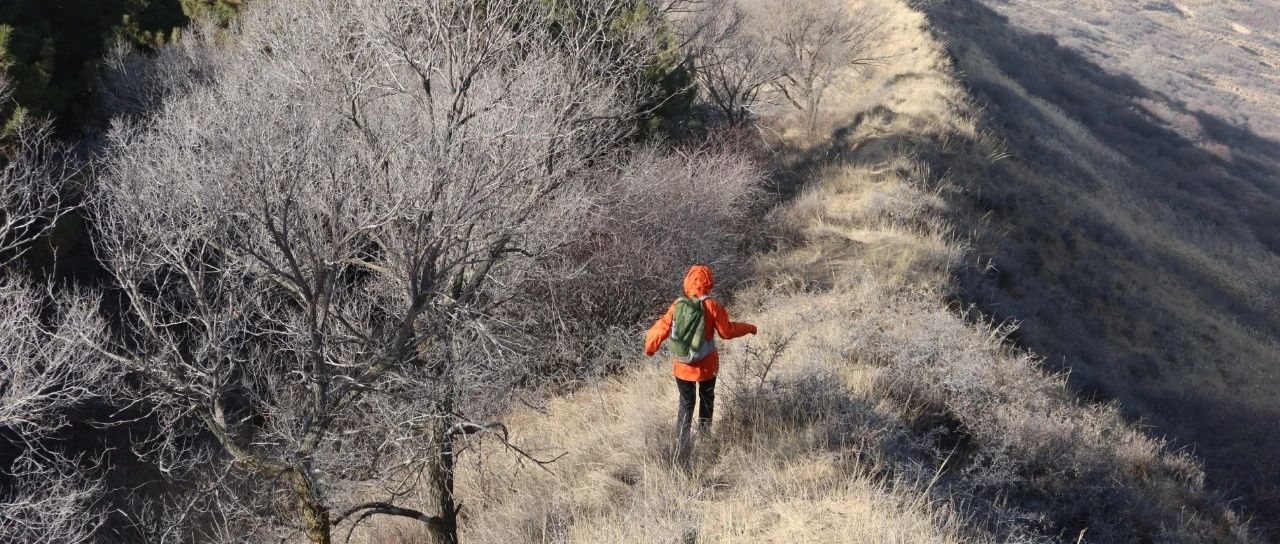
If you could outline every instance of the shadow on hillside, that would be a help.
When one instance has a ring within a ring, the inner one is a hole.
[[[1018,341],[1071,371],[1071,384],[1091,398],[1119,400],[1126,412],[1155,426],[1155,432],[1193,450],[1205,461],[1211,487],[1244,497],[1264,528],[1280,520],[1279,403],[1276,396],[1235,399],[1235,387],[1280,389],[1280,356],[1267,347],[1280,330],[1280,311],[1265,293],[1280,293],[1280,280],[1260,267],[1235,266],[1265,262],[1280,252],[1280,144],[1146,88],[1131,77],[1110,73],[1048,36],[1012,27],[1004,17],[972,0],[919,2],[937,29],[946,36],[964,80],[991,111],[990,117],[1019,159],[985,166],[986,174],[966,182],[979,218],[989,213],[1005,232],[977,241],[978,251],[992,257],[999,277],[974,272],[962,280],[962,297],[1000,318],[1015,318],[1023,322]],[[1242,255],[1237,263],[1221,257],[1212,268],[1142,239],[1169,232],[1210,255]],[[1228,316],[1261,338],[1252,346],[1218,343],[1218,324],[1214,315]],[[1079,198],[1121,201],[1137,212],[1128,217],[1106,217],[1084,210]],[[1252,283],[1244,286],[1219,272],[1240,269]],[[1167,212],[1144,215],[1148,208],[1167,208]],[[1062,115],[1080,124],[1083,131],[1061,120]],[[1237,254],[1220,251],[1225,244],[1236,248]],[[1171,300],[1185,309],[1166,309]],[[1202,383],[1223,384],[1215,390]]]
[[[1253,237],[1272,252],[1280,253],[1280,192],[1280,144],[1203,112],[1191,111],[1177,99],[1146,88],[1127,75],[1109,73],[1073,50],[1060,47],[1052,36],[1026,33],[1010,26],[1004,17],[973,2],[936,3],[930,10],[932,20],[963,41],[952,40],[952,47],[975,47],[1031,95],[1058,108],[1083,125],[1109,149],[1120,153],[1159,183],[1141,188],[1144,195],[1187,215],[1215,226],[1233,227],[1240,222],[1249,228],[1236,233],[1242,238]],[[1025,95],[1005,86],[1004,82],[965,76],[976,92],[1007,114],[1001,120],[1043,117]],[[1190,139],[1146,110],[1140,101],[1152,101],[1176,113],[1197,119],[1201,136],[1198,142]],[[1042,147],[1033,133],[1027,143],[1032,150]],[[1217,144],[1223,151],[1215,154],[1205,148]],[[1057,155],[1069,150],[1039,149]]]
[[[1280,538],[1277,524],[1276,505],[1280,503],[1280,478],[1276,478],[1276,467],[1280,466],[1280,451],[1277,447],[1277,438],[1269,435],[1280,429],[1280,409],[1274,406],[1258,406],[1221,398],[1208,398],[1191,393],[1184,395],[1172,395],[1152,401],[1165,419],[1185,422],[1186,435],[1214,438],[1188,444],[1190,451],[1199,457],[1214,460],[1205,467],[1210,485],[1217,491],[1229,497],[1245,497],[1256,506],[1249,509],[1255,517],[1256,524],[1267,530],[1272,539]],[[1211,452],[1207,448],[1219,448]]]

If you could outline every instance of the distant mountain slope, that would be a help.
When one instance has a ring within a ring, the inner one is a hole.
[[[1062,44],[1107,70],[1124,73],[1148,89],[1184,104],[1188,110],[1206,112],[1233,126],[1244,128],[1271,140],[1280,140],[1280,2],[1273,0],[987,0],[982,3],[1008,18],[1012,25],[1053,36]],[[1193,123],[1180,123],[1174,111],[1164,120],[1185,131],[1182,135],[1193,140],[1201,136]]]
[[[974,241],[980,253],[992,257],[992,269],[967,277],[961,295],[995,315],[1023,322],[1017,340],[1071,373],[1071,384],[1095,398],[1118,400],[1123,411],[1205,459],[1210,485],[1243,498],[1262,526],[1280,521],[1280,304],[1280,142],[1275,141],[1280,99],[1274,80],[1275,39],[1262,30],[1278,21],[1274,2],[989,2],[952,1],[920,2],[950,46],[963,79],[984,104],[998,134],[1010,144],[1011,159],[994,164],[985,175],[964,179],[965,199],[993,226]]]

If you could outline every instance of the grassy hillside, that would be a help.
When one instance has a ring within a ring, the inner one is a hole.
[[[1053,36],[1061,45],[1081,53],[1084,57],[1110,71],[1121,72],[1169,100],[1185,104],[1188,110],[1204,112],[1273,140],[1280,138],[1280,96],[1274,91],[1280,83],[1280,4],[1273,2],[1227,2],[1216,0],[1149,0],[1138,2],[1117,2],[1106,0],[1012,0],[984,3],[1009,19],[1012,25]],[[1193,139],[1198,135],[1195,125],[1183,125],[1172,114],[1164,119],[1176,127],[1188,129],[1183,135]]]
[[[1265,527],[1280,519],[1280,435],[1274,431],[1280,423],[1280,298],[1280,143],[1275,142],[1274,111],[1264,101],[1276,99],[1263,82],[1269,72],[1246,67],[1276,45],[1260,23],[1252,34],[1231,30],[1230,21],[1246,16],[1275,23],[1274,7],[1261,6],[1247,14],[1238,5],[1182,3],[1173,12],[1118,6],[1109,3],[1011,2],[998,5],[1014,18],[1008,19],[978,2],[929,2],[928,15],[948,42],[964,81],[987,108],[995,133],[1010,143],[1010,158],[961,183],[969,195],[962,200],[990,225],[974,242],[980,254],[992,256],[991,268],[965,277],[963,295],[994,315],[1022,321],[1017,340],[1071,373],[1071,384],[1093,398],[1118,400],[1125,413],[1154,426],[1153,434],[1165,436],[1205,460],[1210,486],[1245,500],[1243,506]],[[1174,81],[1189,71],[1214,81],[1239,76],[1241,82],[1184,87]],[[1130,51],[1135,43],[1153,44],[1149,55]],[[1054,30],[1054,35],[1040,34],[1023,26]],[[1138,63],[1149,64],[1150,70],[1130,70]],[[1202,49],[1205,54],[1192,57],[1188,48]]]
[[[556,461],[541,467],[482,440],[467,446],[457,491],[463,499],[463,538],[470,542],[1235,542],[1249,540],[1245,525],[1205,486],[1203,472],[1191,454],[1173,451],[1125,420],[1112,404],[1082,404],[1061,377],[1046,373],[1040,360],[1009,342],[1013,330],[953,304],[957,275],[984,262],[967,242],[993,240],[969,199],[997,164],[1012,163],[1006,145],[965,89],[925,16],[896,0],[876,0],[857,7],[887,17],[879,47],[893,62],[850,85],[826,120],[831,138],[812,139],[790,130],[798,120],[773,118],[781,179],[796,180],[795,196],[768,215],[771,244],[753,257],[754,278],[734,293],[722,293],[736,317],[759,324],[761,335],[725,344],[715,434],[701,437],[688,464],[674,463],[671,445],[677,394],[666,362],[638,363],[620,375],[512,414],[506,421],[516,443],[536,457]],[[369,542],[419,542],[418,526],[388,521],[356,531]],[[681,271],[672,271],[672,292]]]

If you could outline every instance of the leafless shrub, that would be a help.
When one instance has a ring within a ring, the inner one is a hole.
[[[105,111],[111,115],[141,115],[160,105],[167,96],[190,92],[213,82],[218,48],[208,39],[180,39],[160,48],[148,55],[138,55],[129,43],[120,43],[108,51],[103,63],[101,88],[97,94]],[[218,31],[213,20],[197,20],[192,22],[193,28],[186,31],[198,36],[206,36]]]
[[[800,3],[778,3],[768,13],[769,32],[776,48],[775,58],[782,76],[773,85],[788,102],[805,113],[808,131],[815,131],[824,99],[832,88],[851,75],[861,75],[863,70],[880,65],[888,59],[872,46],[881,30],[883,19],[873,14],[851,12],[846,2],[839,0],[808,0]]]
[[[688,37],[686,46],[702,96],[718,109],[730,124],[737,124],[746,120],[751,113],[762,90],[782,76],[775,49],[758,13],[753,13],[736,2],[710,2],[695,14],[679,20],[679,26]]]
[[[719,283],[728,284],[742,275],[738,260],[743,231],[749,228],[750,211],[761,195],[762,170],[736,152],[711,145],[681,147],[672,155],[655,148],[640,150],[597,188],[601,215],[593,229],[606,242],[595,249],[597,262],[630,279],[635,293],[647,298],[643,285],[659,280],[666,286],[671,282],[670,273],[694,262],[706,263],[725,273],[716,275]],[[614,299],[630,308],[645,307],[641,302],[650,302],[634,295],[622,295]]]
[[[850,78],[865,75],[864,70],[882,65],[889,57],[874,46],[885,24],[884,16],[871,12],[868,4],[851,5],[838,0],[807,0],[786,3],[746,0],[709,0],[702,2],[692,2],[674,18],[674,27],[681,36],[684,49],[691,61],[701,96],[722,113],[729,124],[738,124],[749,118],[761,104],[789,105],[805,112],[808,129],[814,131],[825,97]]]
[[[674,153],[652,146],[633,151],[623,162],[600,173],[583,194],[587,213],[572,231],[577,238],[557,253],[555,262],[547,264],[562,270],[542,283],[525,285],[536,307],[518,307],[512,313],[544,320],[528,326],[543,333],[554,356],[537,370],[542,376],[572,374],[581,378],[594,376],[636,356],[637,326],[651,317],[649,313],[678,295],[680,287],[675,282],[690,263],[705,263],[715,268],[719,285],[731,286],[745,276],[742,234],[751,230],[749,220],[761,194],[762,170],[737,150],[711,141],[677,147]]]
[[[62,201],[77,171],[61,148],[52,142],[48,124],[24,122],[14,127],[11,147],[0,154],[0,260],[0,436],[20,452],[0,478],[0,533],[6,541],[42,543],[87,541],[103,518],[94,507],[101,490],[101,484],[86,477],[77,462],[49,449],[47,441],[68,425],[67,411],[94,395],[102,367],[86,363],[85,353],[75,344],[59,340],[62,334],[92,335],[92,299],[58,296],[38,290],[17,274],[16,264],[32,243],[50,230],[56,220],[70,209]],[[0,80],[0,102],[6,97],[4,82]],[[49,312],[45,312],[47,301],[58,301]]]
[[[770,374],[788,347],[796,338],[799,332],[794,332],[784,337],[769,337],[762,346],[749,343],[743,348],[743,355],[740,363],[742,370],[734,375],[742,378],[747,382],[746,387],[763,390],[770,381]]]
[[[59,308],[62,318],[53,326],[46,325],[41,318],[44,301],[42,294],[17,278],[0,278],[0,348],[3,358],[0,362],[0,427],[16,433],[28,445],[66,426],[66,412],[82,400],[93,396],[93,388],[101,377],[101,368],[84,362],[85,353],[74,344],[58,340],[61,335],[93,333],[92,299],[84,299],[79,306]]]
[[[0,268],[8,267],[21,258],[31,243],[52,229],[57,219],[71,209],[64,201],[78,172],[74,161],[69,160],[63,147],[53,142],[50,125],[46,122],[24,121],[11,128],[13,132],[5,146],[0,146],[0,210]],[[0,78],[0,107],[9,103],[10,90],[7,81]]]
[[[98,504],[104,489],[99,481],[88,479],[84,476],[82,467],[74,461],[48,452],[28,451],[14,461],[5,475],[10,479],[6,487],[0,489],[0,530],[6,542],[19,542],[35,544],[57,544],[89,542],[104,518]]]
[[[422,520],[439,541],[455,541],[459,503],[453,495],[454,456],[469,441],[485,435],[509,444],[505,427],[486,418],[515,390],[527,364],[544,356],[545,342],[527,342],[529,325],[544,318],[515,310],[533,307],[529,286],[561,281],[554,260],[579,239],[589,211],[612,208],[594,203],[588,180],[610,170],[638,100],[628,79],[642,46],[604,47],[612,3],[582,3],[571,26],[550,24],[559,14],[516,0],[477,3],[458,1],[339,2],[319,1],[254,4],[226,39],[188,33],[184,50],[156,61],[177,65],[137,71],[121,88],[164,99],[145,115],[120,118],[113,127],[93,210],[107,267],[129,302],[124,340],[91,344],[139,383],[119,390],[120,399],[152,407],[165,432],[147,445],[150,457],[176,475],[226,460],[229,475],[216,503],[193,504],[195,517],[216,518],[229,534],[262,536],[303,533],[314,542],[330,542],[334,527],[350,527],[376,514]],[[401,500],[412,491],[424,491],[429,503],[419,511]],[[204,454],[193,437],[209,435],[217,442],[218,454]],[[716,199],[702,213],[716,221]]]
[[[86,399],[96,396],[96,389],[102,380],[101,367],[89,361],[77,344],[59,339],[62,334],[93,334],[92,307],[60,308],[61,319],[51,327],[41,321],[44,296],[21,280],[0,277],[0,431],[21,453],[2,474],[8,481],[0,480],[0,532],[16,542],[50,543],[88,541],[103,519],[97,502],[103,490],[101,483],[86,475],[86,471],[99,464],[92,459],[72,459],[49,449],[48,441],[68,425],[67,413]]]

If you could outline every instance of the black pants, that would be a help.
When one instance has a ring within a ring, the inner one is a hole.
[[[679,392],[679,413],[677,423],[677,436],[682,444],[687,441],[693,417],[695,400],[699,400],[698,405],[698,416],[699,428],[705,431],[710,428],[714,407],[714,399],[715,377],[701,382],[695,382],[676,379]]]

